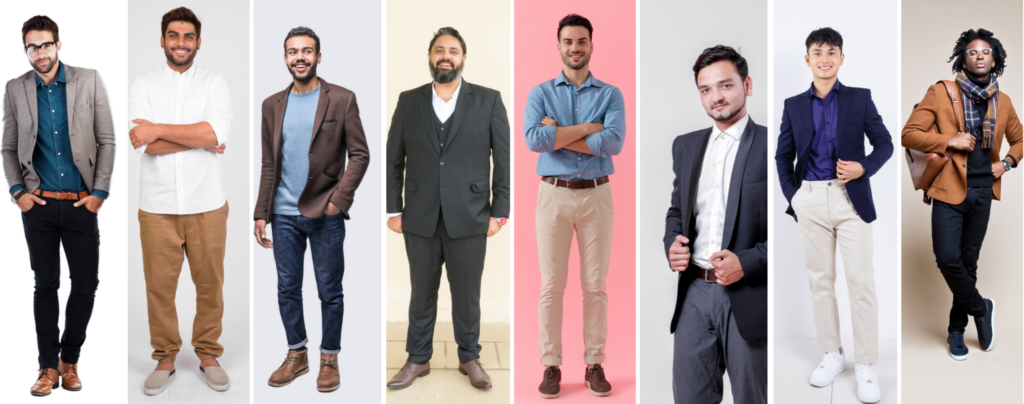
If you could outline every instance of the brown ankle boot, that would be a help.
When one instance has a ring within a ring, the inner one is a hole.
[[[288,355],[280,367],[271,374],[268,384],[274,387],[281,387],[289,384],[297,377],[305,374],[309,372],[308,364],[307,351],[299,352],[295,350],[289,350]]]
[[[336,354],[331,354],[321,353],[320,369],[317,380],[317,390],[321,392],[331,392],[337,390],[340,386],[340,378]]]
[[[59,373],[57,369],[49,368],[39,369],[36,382],[32,386],[30,391],[33,396],[46,396],[50,394],[54,388],[59,387]]]
[[[71,391],[78,391],[82,389],[82,385],[77,372],[77,364],[68,364],[59,359],[59,364],[58,371],[62,378],[61,384],[64,389]]]
[[[601,397],[607,396],[611,394],[611,385],[606,379],[603,369],[600,364],[595,364],[592,368],[588,367],[586,370],[585,379],[585,384],[593,395]]]

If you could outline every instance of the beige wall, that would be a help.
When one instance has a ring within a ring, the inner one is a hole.
[[[907,169],[902,149],[898,149],[902,181],[902,362],[903,400],[915,402],[1021,402],[1022,288],[1022,229],[1022,184],[1024,169],[1010,171],[1002,180],[1001,201],[993,201],[988,231],[982,248],[978,272],[978,288],[982,295],[995,301],[996,349],[983,353],[978,346],[973,321],[968,327],[965,337],[971,356],[966,362],[954,362],[946,352],[946,329],[952,296],[936,266],[931,241],[931,208],[921,202],[921,191],[914,191]],[[954,79],[948,60],[955,42],[962,31],[981,27],[992,31],[1007,51],[1007,67],[999,81],[1001,91],[1012,98],[1018,116],[1024,103],[1021,63],[1024,58],[1021,23],[1022,5],[1019,0],[986,1],[984,9],[965,9],[962,0],[904,0],[902,4],[902,82],[901,123],[906,123],[914,104],[921,101],[928,86],[942,79]],[[983,389],[962,387],[973,386],[988,386]],[[1003,153],[1010,147],[1004,140]]]
[[[387,3],[387,33],[386,60],[387,65],[386,110],[389,127],[400,93],[423,85],[431,81],[427,63],[427,50],[434,31],[442,27],[451,26],[458,30],[467,44],[466,60],[463,76],[468,82],[500,91],[505,107],[509,110],[511,123],[510,24],[508,1],[475,1],[459,0],[440,3],[406,0],[394,0]],[[515,220],[511,217],[509,224],[498,234],[488,240],[481,301],[482,323],[510,323],[510,233]],[[407,312],[410,294],[409,267],[402,236],[387,230],[387,322],[404,322],[408,320]],[[445,273],[442,279],[439,294],[437,322],[451,322],[451,296]]]

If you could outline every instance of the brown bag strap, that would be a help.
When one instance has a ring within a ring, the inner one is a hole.
[[[948,80],[941,80],[940,83],[944,84],[952,104],[956,119],[958,124],[959,132],[965,132],[964,121],[964,111],[959,91],[959,87],[955,82]]]

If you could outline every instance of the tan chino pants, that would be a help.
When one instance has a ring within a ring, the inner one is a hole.
[[[173,362],[182,344],[178,329],[178,323],[175,301],[176,290],[183,261],[187,256],[196,292],[196,314],[194,319],[192,342],[195,352],[200,359],[210,359],[220,357],[224,349],[218,342],[222,331],[224,266],[227,229],[228,207],[226,202],[222,208],[207,212],[187,215],[164,215],[139,211],[140,232],[143,254],[151,344],[154,349],[152,358],[160,362]]]

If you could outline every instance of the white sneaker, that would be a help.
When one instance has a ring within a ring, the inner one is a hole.
[[[826,353],[824,357],[816,369],[812,373],[808,382],[813,386],[818,387],[825,387],[832,383],[835,376],[845,371],[846,367],[842,347],[837,351]]]
[[[866,365],[858,362],[855,366],[858,389],[858,397],[861,402],[866,403],[877,403],[880,399],[880,388],[878,379],[875,370],[874,364]]]

